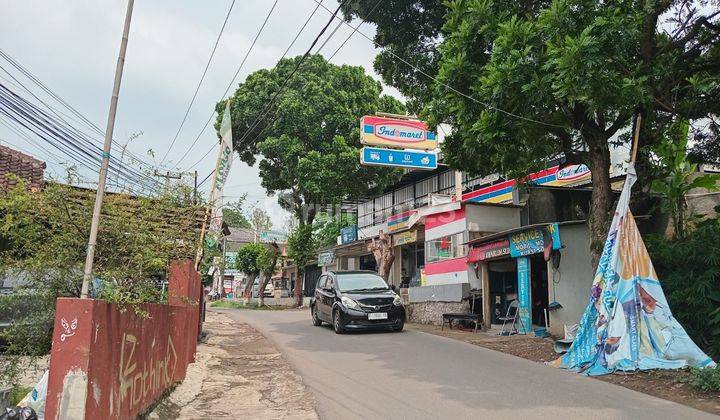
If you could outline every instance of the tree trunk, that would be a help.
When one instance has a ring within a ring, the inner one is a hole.
[[[264,306],[264,290],[270,276],[266,275],[265,273],[261,273],[259,283],[258,290],[259,306]]]
[[[372,253],[375,258],[378,270],[378,274],[387,282],[389,277],[391,268],[395,258],[392,243],[392,239],[390,235],[380,230],[378,239],[373,238],[367,245],[367,249]]]
[[[295,289],[294,293],[296,301],[296,306],[301,307],[303,303],[303,283],[304,267],[297,267],[297,273],[295,285]]]
[[[249,303],[252,291],[252,289],[256,276],[257,275],[251,274],[253,275],[248,275],[247,279],[247,283],[245,285],[243,292],[243,302],[246,306]]]
[[[594,270],[597,268],[609,227],[612,202],[609,171],[610,169],[610,155],[606,140],[596,139],[590,147],[588,157],[592,183],[591,207],[588,222],[591,239],[591,257]]]

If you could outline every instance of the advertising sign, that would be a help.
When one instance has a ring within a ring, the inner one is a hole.
[[[273,231],[261,231],[259,237],[261,242],[270,243],[270,242],[283,243],[287,242],[287,235],[281,232]]]
[[[561,249],[562,245],[559,234],[559,226],[555,223],[544,227],[531,229],[515,233],[509,236],[509,248],[511,257],[521,257],[543,252],[548,248],[548,257],[550,249],[556,250]]]
[[[418,230],[414,229],[409,231],[404,232],[393,235],[393,246],[398,246],[416,242],[417,240],[417,231]]]
[[[482,245],[478,247],[471,248],[468,257],[468,263],[476,262],[496,258],[503,256],[510,255],[509,241],[508,239],[505,239]]]
[[[411,210],[400,213],[392,215],[388,217],[387,222],[388,232],[394,232],[402,230],[408,228],[408,226],[411,216],[417,213],[419,210]]]
[[[333,263],[335,258],[335,254],[333,250],[328,250],[330,251],[325,251],[319,254],[318,257],[318,266],[322,267],[323,266],[329,265]]]
[[[358,239],[358,229],[356,224],[351,226],[345,227],[340,229],[341,243],[342,244],[353,242]]]
[[[387,149],[372,147],[365,147],[361,149],[361,165],[388,166],[431,170],[437,168],[437,153],[431,152]]]
[[[361,143],[369,145],[426,150],[435,150],[438,146],[437,137],[435,133],[428,131],[427,123],[416,120],[411,120],[397,119],[375,116],[363,116],[360,124],[361,138]]]
[[[530,279],[529,275],[530,267],[530,263],[528,257],[522,257],[517,259],[518,291],[518,317],[521,322],[518,329],[520,334],[527,334],[531,332],[532,323],[531,316],[531,304]]]

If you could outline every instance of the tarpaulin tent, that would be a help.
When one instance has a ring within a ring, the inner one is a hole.
[[[592,285],[588,305],[581,319],[575,340],[567,353],[549,365],[557,367],[581,371],[589,375],[600,375],[610,373],[616,370],[627,371],[651,369],[673,369],[687,366],[702,367],[716,366],[714,362],[696,346],[679,323],[673,316],[649,256],[629,207],[631,188],[637,178],[633,164],[629,165],[625,182]]]

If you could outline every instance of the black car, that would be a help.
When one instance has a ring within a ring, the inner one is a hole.
[[[402,331],[405,320],[405,309],[400,298],[387,284],[382,278],[372,271],[331,271],[321,275],[318,280],[314,296],[310,304],[313,325],[320,326],[324,322],[330,323],[337,334],[342,334],[348,330],[371,329],[388,329],[394,331]]]

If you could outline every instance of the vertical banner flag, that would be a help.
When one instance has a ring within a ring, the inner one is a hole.
[[[629,209],[629,201],[632,186],[637,178],[633,164],[627,168],[627,176],[601,256],[589,296],[589,302],[581,319],[575,340],[567,353],[550,364],[557,367],[579,371],[589,375],[600,375],[618,371],[628,371],[652,369],[676,369],[688,366],[700,368],[716,366],[714,362],[693,342],[679,322],[674,318],[633,216]]]
[[[208,231],[205,237],[205,246],[209,248],[216,247],[222,230],[222,211],[223,201],[222,196],[223,190],[233,159],[233,152],[232,129],[230,113],[230,102],[228,99],[224,112],[220,128],[221,142],[209,198],[209,205],[212,209],[209,224]]]

